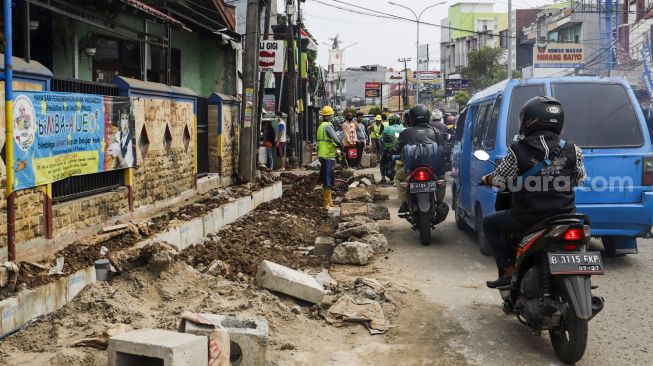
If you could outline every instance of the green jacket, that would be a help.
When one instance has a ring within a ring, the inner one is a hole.
[[[398,125],[391,125],[384,129],[381,138],[384,148],[384,150],[389,151],[393,149],[398,140],[398,136],[404,129],[403,125],[396,124]]]

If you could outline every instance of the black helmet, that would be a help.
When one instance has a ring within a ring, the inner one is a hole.
[[[422,104],[418,104],[410,109],[410,121],[412,126],[415,126],[419,124],[426,123],[430,123],[431,114],[427,106]]]
[[[539,96],[531,99],[525,103],[520,112],[520,134],[527,136],[536,131],[541,131],[545,130],[560,134],[563,128],[564,122],[564,113],[560,102],[553,97],[543,96]]]

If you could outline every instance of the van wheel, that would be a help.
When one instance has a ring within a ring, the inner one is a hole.
[[[477,207],[475,217],[475,229],[477,234],[477,238],[480,252],[486,256],[492,256],[493,254],[492,248],[490,246],[484,233],[483,226],[483,215],[481,207]]]

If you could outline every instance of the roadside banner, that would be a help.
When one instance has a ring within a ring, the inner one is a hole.
[[[641,49],[641,53],[644,67],[643,72],[642,79],[649,96],[649,100],[653,101],[653,77],[652,73],[653,66],[653,62],[651,59],[651,53],[649,41],[648,34],[644,33],[644,40]],[[650,118],[653,112],[651,107],[649,107],[648,112],[648,117]]]
[[[380,95],[381,83],[379,82],[365,82],[365,97],[370,98],[378,98]]]
[[[15,173],[14,188],[18,190],[52,183],[73,176],[91,174],[100,172],[134,167],[136,163],[135,138],[135,122],[130,99],[126,97],[115,97],[96,95],[48,92],[16,92],[14,96],[13,111],[15,163]]]
[[[583,66],[584,62],[584,45],[575,43],[565,43],[549,42],[545,44],[539,44],[533,47],[533,62],[535,68],[578,68]]]

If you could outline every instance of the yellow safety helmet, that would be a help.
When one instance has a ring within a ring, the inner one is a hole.
[[[322,117],[329,117],[334,115],[334,111],[333,108],[327,105],[328,106],[323,107],[321,114]]]
[[[375,120],[378,121],[382,121],[382,116],[380,115],[376,115]]]

